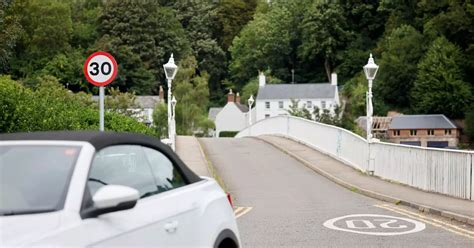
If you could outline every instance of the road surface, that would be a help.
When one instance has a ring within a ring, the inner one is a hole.
[[[260,140],[249,138],[242,139],[201,139],[207,155],[234,198],[234,205],[251,209],[237,219],[242,241],[244,247],[474,247],[474,231],[469,227],[415,211],[410,209],[379,201],[356,193],[341,187],[316,173],[282,152]]]

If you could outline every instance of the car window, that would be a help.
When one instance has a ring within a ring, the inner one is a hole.
[[[88,183],[89,190],[92,196],[95,194],[100,187],[110,184],[127,186],[138,190],[141,198],[153,195],[159,192],[149,164],[145,156],[141,146],[133,145],[120,145],[105,148],[98,152],[95,157],[92,166],[89,176]]]
[[[67,190],[75,163],[81,148],[74,146],[32,145],[0,146],[0,215],[14,215],[46,212],[58,210],[63,208]]]
[[[160,152],[156,150],[147,147],[143,147],[144,152],[150,164],[153,173],[157,181],[157,185],[160,192],[169,190],[183,186],[186,184],[181,173],[180,172],[167,157]]]

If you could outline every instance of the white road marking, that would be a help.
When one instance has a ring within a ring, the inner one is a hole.
[[[327,228],[340,231],[355,233],[368,235],[383,236],[391,236],[407,234],[422,231],[426,227],[424,223],[411,219],[386,215],[370,214],[355,214],[338,217],[328,220],[323,224]],[[345,226],[336,226],[336,222],[345,223]],[[395,229],[404,229],[399,231],[392,231]],[[409,223],[412,224],[410,228],[407,224]],[[379,230],[372,230],[377,229]]]
[[[252,210],[252,207],[238,207],[234,209],[235,218],[237,219],[238,218],[246,214]]]
[[[474,232],[472,231],[467,230],[443,221],[431,218],[397,207],[386,204],[382,204],[384,205],[373,205],[376,207],[381,208],[407,216],[429,224],[446,230],[455,234],[466,237],[472,239],[474,239]]]

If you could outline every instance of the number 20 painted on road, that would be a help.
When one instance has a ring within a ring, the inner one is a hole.
[[[118,68],[116,61],[111,54],[104,52],[100,51],[92,54],[88,58],[84,64],[84,73],[86,77],[87,81],[91,83],[96,86],[105,86],[113,81],[117,74]]]

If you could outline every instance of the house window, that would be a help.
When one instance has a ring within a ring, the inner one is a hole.
[[[265,102],[266,109],[270,109],[270,102]]]
[[[282,109],[284,108],[284,104],[283,101],[279,101],[279,108]]]
[[[430,129],[432,130],[427,130],[428,134],[428,135],[433,136],[434,134],[434,130]]]
[[[452,132],[451,131],[453,130],[449,129],[445,129],[445,135],[451,135]]]
[[[325,109],[326,107],[326,102],[324,101],[321,102],[322,109]]]
[[[270,114],[265,114],[265,118],[269,118],[270,116]]]
[[[312,108],[313,106],[312,107],[312,102],[311,101],[307,101],[306,104],[307,109],[308,108]]]
[[[417,134],[417,130],[410,130],[410,135],[412,136],[416,136]]]
[[[400,130],[394,130],[393,132],[393,136],[400,136]]]

